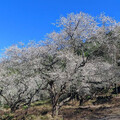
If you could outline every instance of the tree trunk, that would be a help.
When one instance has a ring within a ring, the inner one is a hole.
[[[53,105],[52,110],[52,117],[57,116],[59,112],[60,109],[64,104],[65,103],[71,100],[71,97],[64,99],[62,102],[58,103],[51,104]],[[58,102],[58,101],[57,100],[57,102]]]
[[[79,106],[83,105],[83,98],[81,98],[79,104]]]
[[[55,105],[57,106],[53,106],[52,111],[52,117],[58,116],[60,106],[59,108],[59,105]]]

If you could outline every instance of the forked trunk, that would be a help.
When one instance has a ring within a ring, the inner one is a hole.
[[[55,105],[57,106],[53,106],[52,111],[52,117],[58,116],[59,111],[60,107],[59,105]]]

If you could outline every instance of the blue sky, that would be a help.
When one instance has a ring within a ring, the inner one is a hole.
[[[28,43],[30,39],[31,40],[39,41],[40,40],[44,40],[46,33],[49,33],[56,29],[54,25],[50,24],[57,22],[55,21],[61,17],[59,16],[65,16],[71,12],[78,13],[81,11],[89,14],[93,16],[98,16],[101,12],[105,12],[107,16],[108,15],[114,18],[118,21],[120,21],[120,0],[0,0],[0,51],[6,47],[7,47],[11,45],[16,44],[19,42]]]

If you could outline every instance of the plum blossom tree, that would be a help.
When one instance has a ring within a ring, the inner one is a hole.
[[[60,32],[53,32],[47,35],[47,39],[41,43],[30,42],[27,46],[11,46],[10,48],[6,49],[5,56],[1,62],[0,67],[0,85],[1,89],[0,94],[5,100],[8,105],[10,106],[12,111],[16,110],[21,104],[25,104],[29,106],[35,97],[38,92],[39,95],[42,90],[47,90],[51,99],[52,107],[52,116],[58,115],[59,109],[63,106],[65,102],[67,102],[72,99],[74,95],[71,92],[73,87],[75,88],[75,92],[79,94],[80,99],[83,99],[85,96],[95,92],[97,87],[104,87],[106,84],[110,86],[113,79],[116,74],[115,64],[114,65],[106,58],[106,56],[110,58],[109,60],[114,60],[114,64],[116,60],[116,54],[119,50],[118,49],[117,43],[119,40],[119,25],[112,18],[101,15],[100,18],[101,21],[99,27],[94,17],[84,13],[80,12],[79,14],[70,13],[67,17],[62,17],[57,21],[56,25],[60,28]],[[108,80],[110,83],[109,85]],[[114,71],[114,73],[111,72]]]
[[[7,49],[6,52],[5,56],[1,63],[1,70],[0,81],[1,91],[0,95],[5,99],[6,103],[10,106],[11,110],[11,111],[15,111],[21,104],[25,104],[29,106],[37,93],[39,93],[41,89],[44,84],[41,78],[39,73],[41,68],[40,63],[40,53],[42,50],[42,48],[41,47],[37,47],[37,45],[34,45],[32,44],[27,47],[18,48],[17,46],[13,46]]]
[[[67,18],[63,17],[57,22],[57,26],[63,29],[58,33],[54,32],[50,34],[48,34],[48,38],[46,44],[46,46],[50,47],[47,58],[44,59],[43,67],[47,67],[42,75],[43,77],[47,82],[47,88],[50,94],[52,103],[52,114],[53,116],[58,115],[59,110],[60,108],[64,103],[65,102],[69,101],[72,97],[73,96],[69,95],[64,98],[63,96],[64,96],[68,93],[70,93],[70,87],[75,84],[76,84],[77,80],[81,83],[83,82],[83,80],[79,80],[81,75],[80,72],[82,67],[84,67],[88,59],[88,58],[85,54],[85,48],[84,43],[88,41],[94,35],[95,35],[97,27],[97,24],[93,17],[92,17],[87,14],[81,12],[81,13],[75,15],[73,13],[68,15]],[[86,86],[84,85],[86,84],[80,84],[82,89],[82,85]]]

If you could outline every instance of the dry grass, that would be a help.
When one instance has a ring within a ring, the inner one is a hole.
[[[32,106],[28,109],[23,108],[18,110],[13,114],[9,114],[11,113],[9,111],[5,111],[1,110],[0,112],[0,116],[3,116],[4,119],[0,119],[1,120],[23,120],[23,118],[27,118],[24,120],[86,120],[97,120],[102,119],[106,117],[106,119],[109,119],[109,116],[114,118],[112,119],[114,120],[116,117],[116,120],[118,119],[119,120],[120,118],[120,95],[116,96],[113,97],[111,101],[103,104],[98,104],[94,105],[91,103],[95,102],[95,100],[91,100],[87,101],[84,105],[79,107],[79,102],[75,101],[76,100],[71,101],[62,107],[59,113],[59,116],[55,118],[52,118],[51,114],[51,110],[52,108],[49,102],[45,102],[45,100],[42,104],[42,101],[38,101],[38,102],[32,104]],[[27,111],[27,116],[26,114]],[[9,116],[11,117],[6,117]]]

